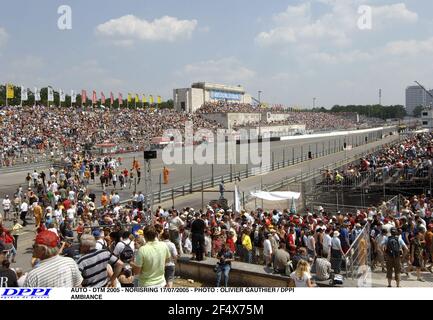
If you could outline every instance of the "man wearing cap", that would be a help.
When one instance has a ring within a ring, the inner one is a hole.
[[[16,273],[12,270],[5,266],[4,265],[3,263],[6,259],[6,255],[8,251],[12,249],[12,245],[10,244],[6,244],[2,241],[0,241],[0,287],[18,287],[17,278]]]
[[[108,247],[108,245],[105,239],[104,240],[104,235],[101,231],[100,229],[95,229],[92,233],[96,241],[95,247],[97,251],[98,250],[107,249]]]
[[[83,279],[77,265],[73,259],[66,257],[62,257],[58,255],[58,250],[57,246],[59,238],[51,231],[41,231],[36,237],[33,252],[34,257],[40,260],[39,266],[29,272],[24,283],[24,287],[76,287],[81,286]]]
[[[340,234],[338,231],[334,231],[333,236],[331,243],[331,262],[332,268],[336,274],[339,274],[341,270],[342,257],[344,254],[341,243],[340,238]]]
[[[384,238],[382,245],[382,249],[385,255],[387,274],[388,283],[388,287],[391,287],[392,277],[394,270],[396,283],[397,287],[401,286],[400,285],[401,257],[401,250],[408,250],[402,238],[398,236],[398,230],[394,227],[390,229],[391,236]]]

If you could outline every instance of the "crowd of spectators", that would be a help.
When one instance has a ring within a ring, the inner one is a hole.
[[[358,163],[348,165],[342,170],[326,170],[323,177],[326,184],[352,184],[360,177],[371,177],[375,179],[397,175],[399,179],[409,180],[413,177],[427,177],[432,168],[433,148],[433,133],[421,133],[416,135],[410,136],[401,141],[387,145],[382,149],[365,157],[360,159]]]
[[[194,129],[204,128],[215,130],[222,127],[217,123],[207,120],[197,114],[180,113],[170,109],[151,110],[147,109],[132,109],[66,108],[39,106],[10,106],[8,107],[0,107],[0,165],[13,165],[19,159],[29,163],[37,157],[49,159],[68,152],[78,152],[84,149],[86,144],[91,145],[107,142],[115,144],[119,150],[126,150],[131,151],[142,150],[150,145],[152,138],[161,136],[166,129],[178,129],[183,133],[186,121],[192,121]]]
[[[14,264],[17,250],[27,250],[19,245],[19,236],[31,217],[36,235],[31,271],[23,275],[20,283],[26,286],[169,286],[173,285],[177,257],[186,254],[199,261],[211,257],[218,259],[216,285],[228,285],[232,260],[265,265],[274,272],[289,275],[294,286],[313,286],[313,282],[324,281],[341,272],[347,262],[345,256],[361,233],[366,232],[370,242],[357,245],[359,265],[384,270],[390,286],[393,276],[400,287],[400,274],[415,271],[417,280],[424,281],[421,271],[431,269],[433,230],[433,198],[424,195],[404,197],[400,207],[385,204],[360,210],[339,212],[318,208],[314,211],[304,210],[302,214],[291,209],[283,209],[240,211],[224,210],[217,205],[198,210],[190,207],[149,210],[145,205],[145,196],[140,192],[124,203],[116,191],[104,193],[98,204],[94,194],[86,190],[87,179],[92,179],[90,169],[100,176],[112,177],[109,181],[101,181],[102,185],[116,187],[117,179],[112,179],[119,169],[116,160],[107,158],[99,162],[83,158],[74,159],[70,169],[56,171],[52,168],[47,175],[35,172],[29,176],[27,191],[18,190],[11,200],[6,196],[2,203],[4,213],[0,218],[0,256],[3,264],[0,273],[11,278],[11,284],[19,283],[10,271]],[[431,158],[430,144],[433,136],[427,133],[413,136],[396,145],[389,145],[379,159],[387,157],[386,161],[411,163],[418,157]],[[67,271],[60,275],[49,271],[59,264]],[[6,229],[5,222],[13,219],[12,227]],[[90,269],[96,266],[98,270],[97,277]],[[122,184],[129,175],[122,172]],[[361,166],[359,170],[370,170],[370,166]],[[371,155],[364,159],[373,159]]]
[[[305,125],[307,130],[321,131],[325,130],[346,129],[361,127],[369,123],[369,118],[362,117],[358,123],[357,118],[355,113],[349,113],[345,112],[341,113],[312,112],[300,111],[294,111],[294,109],[282,106],[270,106],[264,107],[257,105],[242,103],[228,103],[221,101],[219,102],[208,102],[195,112],[202,114],[215,113],[259,113],[268,112],[280,114],[284,114],[287,116],[285,120],[275,121],[267,121],[267,119],[263,119],[259,122],[253,122],[235,126],[234,130],[247,127],[270,126],[295,125]]]

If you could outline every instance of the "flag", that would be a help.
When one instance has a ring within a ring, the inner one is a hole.
[[[54,95],[53,88],[49,86],[48,86],[47,90],[48,94],[47,92],[48,101],[54,101]]]
[[[149,103],[152,104],[154,103],[154,100],[152,95],[150,95],[149,98]]]
[[[127,101],[129,104],[132,100],[131,95],[132,94],[128,93],[127,97]]]
[[[161,104],[161,98],[159,95],[157,98],[157,103],[160,104]]]
[[[294,214],[292,215],[296,214],[296,205],[294,197],[292,197],[291,201],[290,210],[290,214]]]
[[[8,84],[6,85],[7,89],[6,88],[7,93],[6,95],[7,99],[13,99],[14,97],[14,86],[10,84]]]
[[[140,98],[139,100],[139,96],[137,93],[135,96],[135,101],[136,103],[139,102]]]
[[[118,101],[120,107],[123,103],[123,98],[122,93],[119,93],[118,96]]]
[[[146,97],[143,93],[142,100],[143,105],[145,102],[146,104]]]
[[[35,87],[34,89],[35,93],[34,92],[35,100],[36,101],[40,101],[41,99],[40,93],[40,89],[39,89]]]
[[[96,104],[97,102],[97,97],[96,92],[97,91],[93,90],[92,99],[92,104]]]
[[[101,92],[101,104],[105,105],[106,101],[105,96],[103,92]]]
[[[59,92],[60,102],[65,102],[65,92],[61,89],[59,89]]]
[[[114,101],[114,97],[112,92],[110,92],[110,105],[113,105]]]
[[[76,93],[73,91],[75,90],[71,90],[71,103],[76,103]]]
[[[238,188],[237,184],[235,184],[235,210],[236,212],[240,212],[241,210],[240,194]]]
[[[81,97],[82,104],[86,104],[87,100],[87,97],[86,90],[82,90]]]
[[[23,87],[22,85],[21,88],[21,101],[27,101],[28,99],[28,89]]]

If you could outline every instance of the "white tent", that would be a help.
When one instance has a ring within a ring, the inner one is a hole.
[[[259,191],[255,192],[251,192],[252,196],[257,198],[269,201],[280,201],[294,199],[296,200],[300,198],[301,193],[295,192],[286,191],[278,192],[272,192]]]

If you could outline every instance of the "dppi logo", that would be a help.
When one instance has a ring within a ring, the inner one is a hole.
[[[1,294],[0,298],[48,298],[49,296],[49,292],[53,289],[49,288],[22,288],[18,289],[12,288],[6,288],[8,289],[4,289],[3,293]]]

